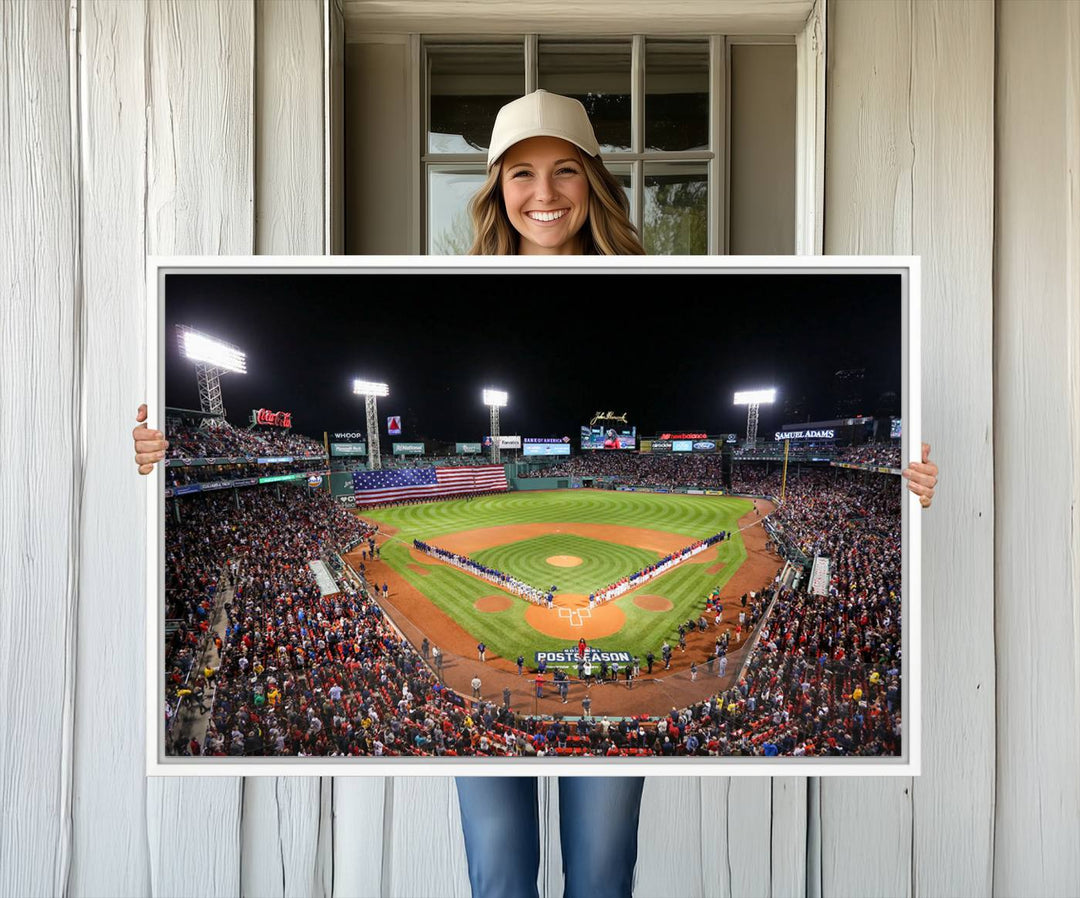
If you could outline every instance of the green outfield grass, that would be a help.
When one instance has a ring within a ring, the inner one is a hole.
[[[608,543],[571,534],[551,534],[473,553],[472,558],[484,565],[513,574],[523,581],[545,589],[555,584],[562,592],[587,594],[659,559],[659,553],[630,546]],[[546,559],[559,555],[573,556],[583,560],[577,567],[561,567],[548,563]]]
[[[513,595],[510,609],[495,613],[479,612],[472,604],[480,597],[501,593],[494,585],[443,564],[424,565],[426,576],[410,569],[412,540],[438,541],[439,536],[480,528],[525,523],[591,523],[629,526],[680,534],[687,544],[723,530],[735,532],[733,538],[720,544],[718,560],[726,564],[716,575],[706,573],[711,564],[686,563],[614,601],[627,617],[624,627],[615,635],[589,641],[600,650],[627,650],[642,657],[650,649],[658,654],[664,638],[672,639],[680,622],[697,617],[711,588],[725,585],[747,556],[744,543],[737,531],[737,520],[753,507],[749,499],[586,490],[567,490],[550,492],[517,492],[472,499],[373,510],[363,516],[399,531],[383,543],[380,555],[417,589],[488,646],[490,652],[514,660],[520,652],[531,665],[534,652],[564,649],[571,642],[538,633],[524,619],[529,603]],[[553,533],[479,551],[474,558],[542,589],[556,583],[562,591],[586,594],[637,570],[659,557],[654,551],[566,534]],[[662,614],[646,611],[632,604],[638,593],[664,596],[673,603],[673,610]],[[548,564],[545,559],[556,554],[582,557],[582,565],[566,569]]]

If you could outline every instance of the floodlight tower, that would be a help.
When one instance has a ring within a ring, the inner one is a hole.
[[[508,394],[504,391],[492,389],[483,389],[483,402],[490,408],[490,433],[492,441],[491,452],[491,463],[496,464],[500,463],[501,457],[499,443],[499,408],[508,405]]]
[[[775,400],[776,391],[774,387],[750,391],[739,391],[734,394],[734,405],[747,405],[748,409],[747,430],[747,445],[753,447],[756,443],[757,429],[760,404],[772,404]]]
[[[177,325],[177,336],[181,353],[195,363],[201,407],[202,411],[224,418],[225,410],[222,402],[220,380],[221,375],[228,373],[246,373],[246,355],[236,347],[200,332],[185,325]]]
[[[354,394],[365,396],[366,417],[368,448],[368,470],[376,470],[381,468],[381,455],[376,401],[378,397],[388,396],[388,384],[370,382],[357,379],[354,383]]]

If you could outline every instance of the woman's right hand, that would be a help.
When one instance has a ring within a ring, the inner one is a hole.
[[[153,431],[148,429],[145,423],[147,416],[147,407],[145,403],[139,406],[136,419],[140,423],[132,430],[135,452],[135,460],[138,465],[139,474],[147,475],[152,471],[155,463],[165,458],[165,450],[169,445],[160,431]]]

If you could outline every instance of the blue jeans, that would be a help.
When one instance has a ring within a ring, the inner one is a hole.
[[[644,777],[559,777],[559,810],[565,898],[631,898],[633,874],[637,856],[637,833]],[[456,781],[473,898],[538,898],[537,880],[539,869],[539,812],[536,777],[456,777]]]

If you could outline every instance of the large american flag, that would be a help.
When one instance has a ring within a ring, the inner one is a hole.
[[[508,486],[504,467],[500,465],[410,468],[369,471],[363,470],[352,473],[356,507],[368,505],[476,492],[507,490]]]

